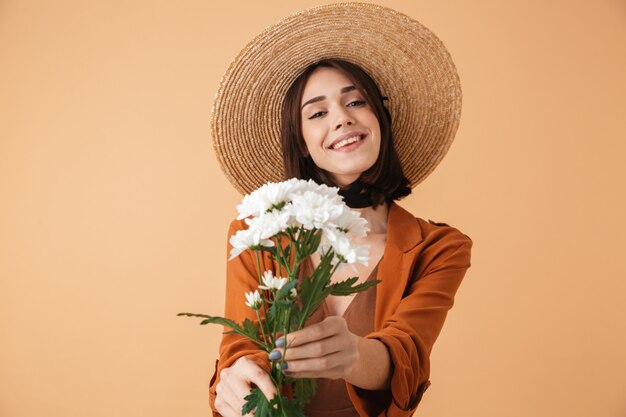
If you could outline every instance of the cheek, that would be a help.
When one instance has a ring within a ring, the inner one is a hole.
[[[372,132],[375,137],[376,154],[375,157],[377,158],[380,151],[382,140],[380,125],[374,113],[371,113],[371,115],[369,118],[368,123],[371,128]]]
[[[367,122],[370,127],[371,125],[372,130],[377,133],[380,134],[380,125],[378,120],[376,116],[373,112],[369,112],[367,116]]]
[[[303,135],[304,149],[308,154],[311,154],[311,151],[315,152],[314,147],[309,136],[307,136]]]
[[[304,128],[303,131],[303,150],[306,156],[310,156],[315,161],[316,156],[318,152],[318,146],[315,145],[315,141],[310,133],[304,132]]]
[[[307,125],[309,126],[303,125],[302,130],[302,135],[307,146],[307,147],[312,148],[319,145],[323,142],[325,137],[323,129],[319,127],[315,126]]]

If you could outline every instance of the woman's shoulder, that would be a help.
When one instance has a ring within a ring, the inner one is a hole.
[[[451,227],[447,224],[442,222],[435,222],[432,220],[428,219],[428,222],[436,226],[443,227],[441,226],[447,227]]]
[[[417,255],[419,262],[423,269],[420,273],[425,273],[444,268],[468,268],[471,264],[471,255],[473,244],[472,239],[458,228],[446,223],[438,221],[437,222],[430,219],[425,220],[416,216],[416,220],[419,222],[422,232],[422,240],[418,247]]]
[[[416,220],[420,223],[420,226],[423,232],[423,237],[425,238],[432,235],[433,237],[444,236],[449,237],[447,238],[454,237],[472,242],[471,238],[457,227],[451,225],[447,223],[441,222],[437,222],[430,219],[425,220],[416,216]]]
[[[391,213],[393,232],[399,237],[408,233],[416,236],[417,240],[415,243],[422,241],[434,242],[444,240],[448,241],[453,240],[466,240],[471,243],[471,238],[460,229],[445,222],[422,218],[415,215],[404,208],[394,203]]]

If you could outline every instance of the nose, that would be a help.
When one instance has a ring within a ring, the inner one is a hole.
[[[354,121],[351,114],[344,108],[339,108],[335,128],[336,130],[340,128],[345,125],[353,125]]]

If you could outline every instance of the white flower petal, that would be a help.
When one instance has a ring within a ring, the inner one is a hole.
[[[262,280],[265,285],[259,285],[259,288],[266,290],[279,290],[288,282],[288,278],[282,277],[274,277],[272,271],[266,270],[262,276]]]
[[[332,220],[341,214],[342,210],[342,203],[333,200],[327,196],[311,191],[306,191],[293,200],[291,204],[285,208],[295,220],[307,230],[320,229],[324,227],[336,226]]]
[[[258,246],[271,247],[275,246],[274,242],[263,236],[263,231],[255,226],[252,226],[247,229],[240,230],[234,235],[230,237],[229,241],[232,246],[230,260],[231,260],[247,249],[253,246]],[[246,219],[246,222],[251,219]]]
[[[286,181],[275,183],[267,183],[251,193],[245,196],[241,204],[236,207],[239,214],[238,219],[242,219],[251,216],[260,216],[273,206],[279,205],[283,203],[288,203],[291,199],[291,195],[306,185],[306,181],[293,178]]]
[[[261,297],[258,291],[258,290],[253,291],[255,292],[245,293],[245,296],[247,300],[245,303],[247,306],[255,310],[257,310],[260,308],[262,301]]]
[[[362,237],[366,236],[369,231],[368,221],[364,219],[359,212],[351,210],[345,205],[345,208],[333,221],[338,227],[347,232],[357,237]]]
[[[369,258],[369,245],[364,245],[354,244],[346,233],[333,229],[324,229],[322,241],[317,252],[322,254],[328,251],[328,249],[332,249],[335,255],[332,264],[335,265],[339,262],[341,258],[348,264],[360,263],[367,266]]]

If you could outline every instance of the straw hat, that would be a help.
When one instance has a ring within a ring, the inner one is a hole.
[[[339,3],[312,8],[287,16],[259,34],[238,54],[224,75],[213,103],[211,125],[214,148],[221,166],[228,179],[242,194],[249,193],[267,182],[283,181],[283,164],[280,145],[280,113],[283,99],[289,87],[301,72],[310,64],[326,58],[338,58],[355,63],[367,71],[387,98],[386,105],[392,116],[392,131],[395,145],[405,174],[413,187],[425,179],[436,167],[448,151],[459,124],[462,96],[459,78],[449,53],[441,41],[429,30],[411,17],[391,9],[368,3]]]

